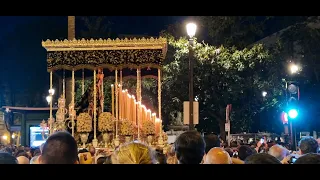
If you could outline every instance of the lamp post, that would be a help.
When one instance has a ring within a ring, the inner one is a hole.
[[[298,111],[295,109],[291,109],[288,113],[289,118],[290,134],[290,139],[292,144],[293,150],[296,150],[297,143],[296,142],[296,128],[294,122],[293,124],[293,119],[295,119],[298,115]],[[300,66],[294,63],[290,63],[292,64],[289,64],[289,70],[291,74],[291,75],[298,74],[300,70]],[[285,80],[286,84],[286,92],[287,106],[289,106],[288,98],[291,99],[288,96],[288,91],[290,91],[292,85],[289,86],[288,82],[289,81]],[[295,87],[297,92],[299,91],[299,87]],[[290,92],[291,95],[294,92]],[[299,100],[298,98],[297,100]]]
[[[194,130],[193,115],[193,103],[194,99],[193,92],[193,55],[193,51],[194,37],[196,32],[197,26],[196,24],[192,23],[188,23],[186,27],[188,36],[189,36],[189,130]]]
[[[56,91],[52,88],[52,84],[50,84],[50,88],[48,92],[49,92],[49,94],[46,98],[47,101],[50,106],[50,116],[49,120],[50,128],[50,134],[54,133],[53,132],[53,119],[52,110],[53,106],[52,108],[53,104],[52,105],[53,101],[53,96],[55,92]]]

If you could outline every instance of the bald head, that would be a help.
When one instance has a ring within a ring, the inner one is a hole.
[[[282,161],[285,157],[289,155],[289,151],[287,149],[280,145],[275,145],[270,148],[268,153],[276,158],[280,161]]]
[[[232,161],[230,156],[228,152],[225,151],[221,148],[212,148],[206,155],[204,160],[204,164],[232,164]]]
[[[19,156],[18,158],[17,156],[18,164],[30,164],[30,162],[28,158],[24,156]]]

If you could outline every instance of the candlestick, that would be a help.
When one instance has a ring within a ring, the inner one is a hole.
[[[130,116],[131,110],[130,106],[131,108],[130,104],[131,106],[130,102],[131,104],[131,95],[129,94],[127,94],[127,99],[126,106],[127,112],[126,110],[127,114],[126,116],[129,121],[133,121],[132,120]]]
[[[149,108],[147,111],[147,121],[151,121],[151,110]]]

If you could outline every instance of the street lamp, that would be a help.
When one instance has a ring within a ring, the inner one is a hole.
[[[266,97],[267,96],[267,92],[265,91],[263,91],[262,94],[263,97]]]
[[[186,27],[188,36],[189,36],[189,130],[193,130],[194,129],[193,116],[193,103],[194,99],[193,94],[193,57],[193,51],[194,37],[197,29],[197,25],[193,23],[188,23]]]
[[[291,74],[296,74],[299,70],[299,66],[295,64],[292,64],[289,66]]]
[[[52,96],[50,95],[46,97],[46,101],[48,102],[49,105],[52,101]]]
[[[48,90],[48,91],[50,95],[54,95],[55,91],[55,90],[51,88],[51,89]]]

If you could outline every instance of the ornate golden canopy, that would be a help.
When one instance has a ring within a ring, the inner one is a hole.
[[[145,39],[147,38],[135,39],[117,39],[113,40],[109,39],[105,40],[101,39],[97,40],[87,40],[83,39],[79,40],[67,40],[61,41],[57,40],[53,41],[47,40],[42,42],[42,46],[47,50],[47,67],[48,71],[63,69],[72,70],[72,69],[77,70],[84,68],[89,69],[95,69],[99,67],[107,68],[111,70],[118,68],[120,69],[125,68],[135,68],[139,67],[142,68],[149,67],[160,68],[167,52],[167,39],[160,37],[158,38],[153,38]]]

